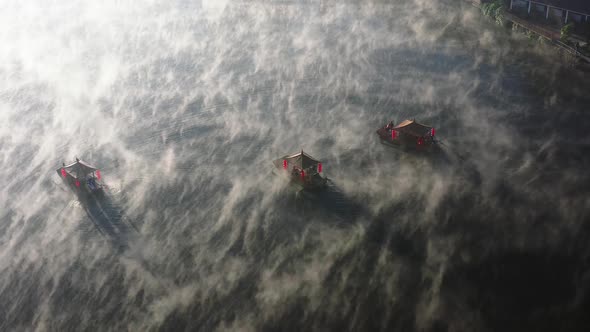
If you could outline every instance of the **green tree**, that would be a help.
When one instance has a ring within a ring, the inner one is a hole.
[[[481,7],[482,12],[484,15],[489,17],[496,21],[499,25],[502,25],[504,21],[503,14],[505,9],[503,0],[496,0],[491,2],[483,4]]]
[[[570,37],[571,37],[574,26],[574,24],[572,23],[568,23],[568,24],[563,26],[561,29],[560,33],[560,37],[561,41],[566,42],[567,42]]]

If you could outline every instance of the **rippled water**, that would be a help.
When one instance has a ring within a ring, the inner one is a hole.
[[[589,80],[584,74],[562,65],[560,54],[487,22],[471,7],[450,1],[348,2],[200,1],[125,2],[5,2],[0,5],[0,290],[0,330],[430,330],[434,331],[491,330],[581,331],[590,324],[588,225],[590,206]],[[272,176],[271,159],[302,149],[322,160],[331,186],[320,194],[295,193],[280,179]],[[399,122],[409,117],[434,126],[444,144],[437,155],[406,153],[380,145],[373,131],[390,119]],[[99,167],[109,187],[104,198],[82,202],[60,183],[54,169],[77,156]]]

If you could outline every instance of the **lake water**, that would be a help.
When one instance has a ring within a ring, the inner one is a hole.
[[[585,73],[568,67],[555,51],[487,22],[476,9],[455,1],[219,1],[185,1],[26,2],[8,1],[0,6],[0,296],[0,330],[232,330],[341,330],[434,331],[491,330],[579,331],[589,327],[590,291],[589,229],[590,207],[590,81]],[[283,180],[272,175],[272,159],[303,149],[323,162],[324,173],[331,179],[328,191],[316,194],[295,193]],[[385,123],[413,119],[435,127],[443,145],[437,154],[419,154],[395,150],[380,144],[374,131]],[[108,188],[104,197],[82,202],[61,183],[55,169],[77,156],[100,168]]]

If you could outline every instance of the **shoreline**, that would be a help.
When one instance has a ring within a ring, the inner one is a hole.
[[[507,23],[504,27],[525,35],[528,33],[533,35],[540,39],[541,38],[560,52],[564,52],[576,58],[577,63],[575,65],[585,67],[590,67],[590,57],[586,56],[575,49],[556,38],[555,33],[541,27],[518,17],[508,11],[504,10],[502,14],[504,19]],[[481,0],[465,0],[465,1],[481,11]],[[484,17],[483,13],[479,13]]]

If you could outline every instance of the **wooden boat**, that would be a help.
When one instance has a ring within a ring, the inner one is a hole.
[[[435,128],[421,124],[413,120],[404,120],[399,124],[394,126],[392,122],[381,128],[376,131],[382,143],[390,146],[404,148],[414,148],[418,150],[427,150],[436,144],[435,137]]]
[[[62,164],[63,166],[57,170],[57,172],[65,183],[73,190],[78,193],[95,193],[103,191],[103,186],[101,182],[101,174],[99,169],[77,158],[75,162],[68,165]]]
[[[290,182],[304,189],[311,190],[316,190],[324,188],[327,182],[327,178],[321,175],[323,171],[321,162],[313,157],[302,151],[291,155],[287,155],[273,161],[275,172],[290,180]]]

